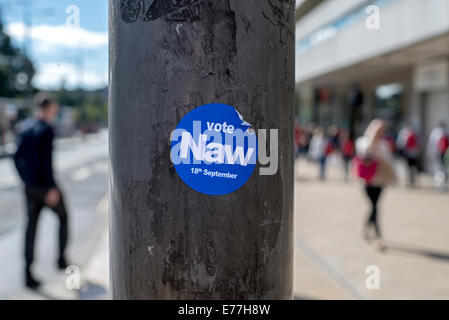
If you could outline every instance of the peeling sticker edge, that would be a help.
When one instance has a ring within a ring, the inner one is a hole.
[[[176,26],[175,31],[176,29],[177,34],[180,35],[180,29],[182,28],[182,24],[181,23],[177,23]]]
[[[241,126],[247,127],[249,128],[245,131],[250,134],[252,134],[251,135],[255,133],[255,131],[256,130],[252,129],[252,125],[244,120],[243,116],[240,114],[238,110],[234,107],[234,109],[239,118],[241,122]]]

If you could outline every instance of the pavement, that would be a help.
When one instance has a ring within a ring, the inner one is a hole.
[[[380,220],[385,239],[386,250],[380,251],[362,238],[362,226],[368,212],[369,207],[359,182],[354,180],[344,183],[338,162],[334,162],[328,170],[328,181],[322,182],[317,179],[318,169],[316,165],[301,160],[296,163],[295,182],[295,275],[294,290],[296,299],[449,299],[449,193],[444,193],[435,189],[431,176],[421,175],[416,190],[405,187],[405,167],[398,161],[397,166],[401,179],[398,185],[389,187],[382,196],[380,206]]]
[[[11,159],[0,159],[0,299],[109,299],[108,284],[108,245],[107,232],[108,218],[107,214],[108,172],[108,145],[107,132],[103,131],[98,134],[89,136],[84,139],[77,138],[60,140],[55,143],[55,163],[57,180],[65,195],[69,210],[70,232],[68,258],[73,265],[65,271],[58,272],[56,268],[57,240],[57,219],[51,211],[45,209],[39,222],[35,256],[34,273],[44,284],[39,291],[26,290],[23,285],[23,236],[26,220],[21,186]]]

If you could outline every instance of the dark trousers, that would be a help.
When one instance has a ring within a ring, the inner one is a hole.
[[[350,172],[350,167],[352,159],[351,157],[345,156],[343,157],[344,173],[344,178],[346,182],[349,178]]]
[[[45,189],[26,186],[25,191],[28,215],[28,219],[25,237],[25,261],[27,270],[29,269],[34,259],[34,252],[36,232],[37,227],[40,214],[42,210],[46,206],[44,199],[47,191]],[[59,203],[54,207],[49,208],[59,217],[59,259],[64,258],[65,250],[67,245],[68,235],[68,217],[62,193],[60,192],[61,195]]]
[[[416,182],[416,175],[418,174],[419,168],[418,164],[419,166],[418,159],[416,158],[408,157],[406,158],[409,170],[409,181],[411,186],[414,187]]]
[[[322,157],[318,160],[319,164],[319,176],[320,180],[325,180],[326,178],[326,163],[327,159],[324,155],[324,157]]]
[[[382,191],[382,187],[372,186],[366,186],[365,189],[367,195],[370,201],[371,205],[371,210],[367,223],[368,226],[374,226],[375,230],[377,236],[381,236],[380,230],[378,222],[378,208],[377,210],[378,201],[381,195]]]

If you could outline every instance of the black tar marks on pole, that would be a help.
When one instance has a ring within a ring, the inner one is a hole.
[[[120,0],[120,5],[121,19],[126,23],[133,23],[139,20],[144,21],[153,21],[162,17],[170,21],[178,21],[180,22],[185,21],[189,22],[198,21],[200,18],[200,13],[203,1],[204,0],[154,0],[149,4],[149,0]]]

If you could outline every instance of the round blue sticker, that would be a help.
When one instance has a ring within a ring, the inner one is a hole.
[[[250,124],[246,122],[234,107],[224,104],[214,103],[201,106],[188,113],[180,122],[171,135],[171,159],[178,174],[185,183],[196,191],[209,195],[223,195],[233,192],[243,186],[248,180],[255,169],[257,158],[257,137]]]

